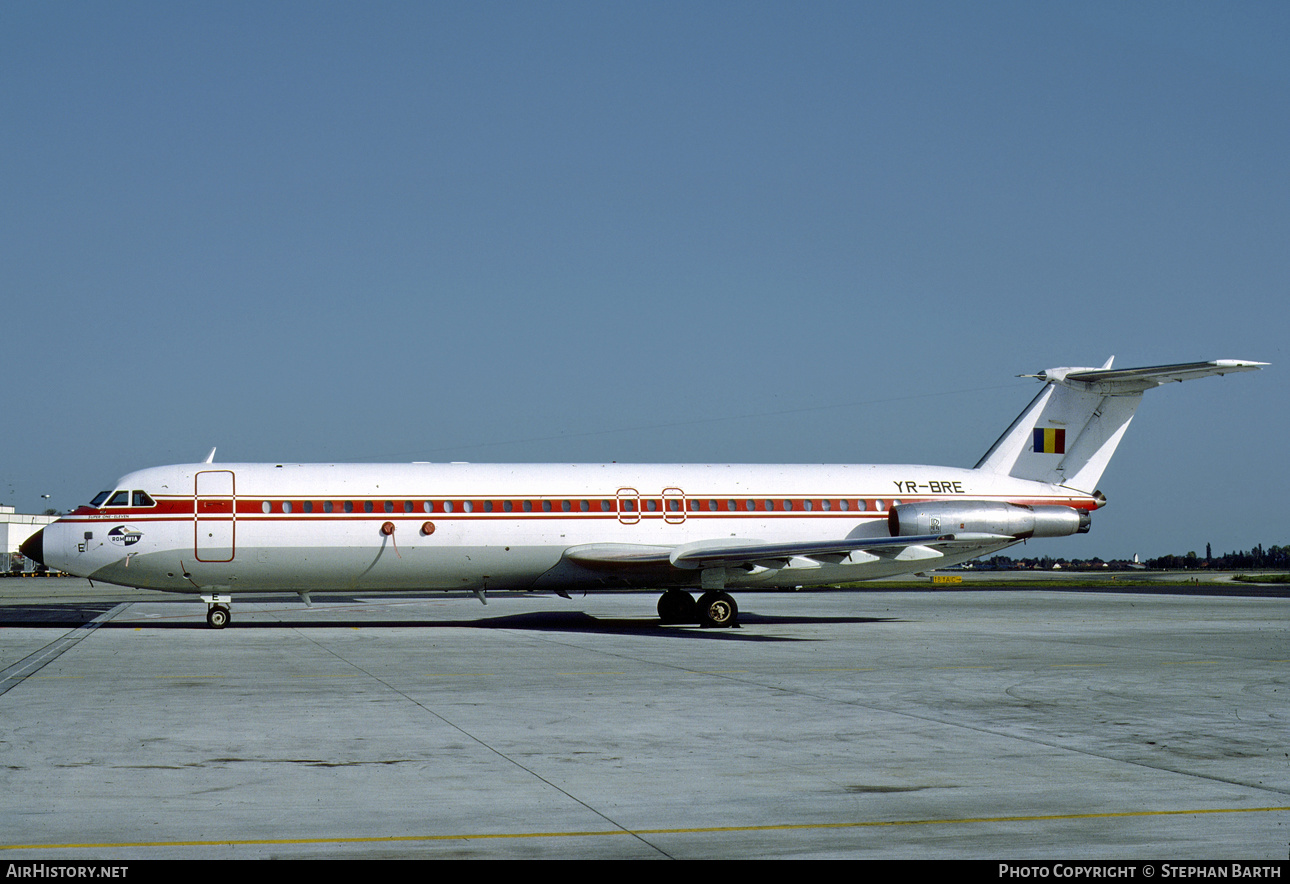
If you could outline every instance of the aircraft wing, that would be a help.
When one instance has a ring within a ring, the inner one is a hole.
[[[979,533],[886,537],[861,537],[838,539],[780,542],[728,539],[690,543],[675,547],[628,544],[592,544],[570,548],[565,554],[566,559],[591,568],[603,570],[621,567],[666,565],[687,570],[748,565],[774,568],[786,566],[792,558],[803,558],[831,564],[862,557],[867,561],[882,559],[906,561],[940,558],[951,552],[962,552],[977,548],[995,547],[1016,540],[1011,536]]]

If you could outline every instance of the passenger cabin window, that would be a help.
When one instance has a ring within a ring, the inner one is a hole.
[[[150,507],[155,506],[155,502],[146,492],[139,490],[132,491],[133,502],[133,506],[138,507]]]
[[[129,505],[129,501],[130,491],[122,490],[114,493],[108,501],[106,505],[109,507],[125,507]]]

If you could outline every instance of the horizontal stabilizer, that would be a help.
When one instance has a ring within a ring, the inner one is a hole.
[[[1115,393],[1142,391],[1162,384],[1230,373],[1258,370],[1269,364],[1240,360],[1215,360],[1211,361],[1126,369],[1056,369],[1041,373],[1040,377],[1052,377],[1051,372],[1065,371],[1063,382],[1070,384],[1076,382],[1100,388],[1102,392]]]

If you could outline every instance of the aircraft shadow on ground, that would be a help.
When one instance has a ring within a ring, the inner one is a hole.
[[[759,626],[866,624],[898,622],[898,618],[741,614],[739,629],[709,629],[691,625],[664,625],[653,617],[603,618],[580,611],[537,612],[442,619],[371,617],[318,617],[275,611],[271,620],[263,613],[247,614],[239,620],[236,608],[227,630],[363,628],[410,628],[425,629],[448,628],[507,629],[546,632],[651,635],[666,638],[755,642],[809,641],[814,639],[778,635],[770,636],[754,631]],[[114,604],[48,604],[42,605],[0,607],[0,628],[79,628],[112,609]],[[180,617],[141,618],[127,614],[120,619],[99,623],[99,629],[197,629],[211,631],[205,622],[186,613]]]
[[[31,605],[10,605],[0,606],[0,628],[79,628],[116,607],[116,603],[50,603]]]

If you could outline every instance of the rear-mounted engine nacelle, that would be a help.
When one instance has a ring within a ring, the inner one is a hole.
[[[980,533],[1006,535],[1021,538],[1066,536],[1089,531],[1091,519],[1086,511],[1058,505],[1027,506],[999,502],[982,501],[978,502],[935,502],[903,504],[891,508],[888,519],[891,536],[935,535],[959,533]]]

